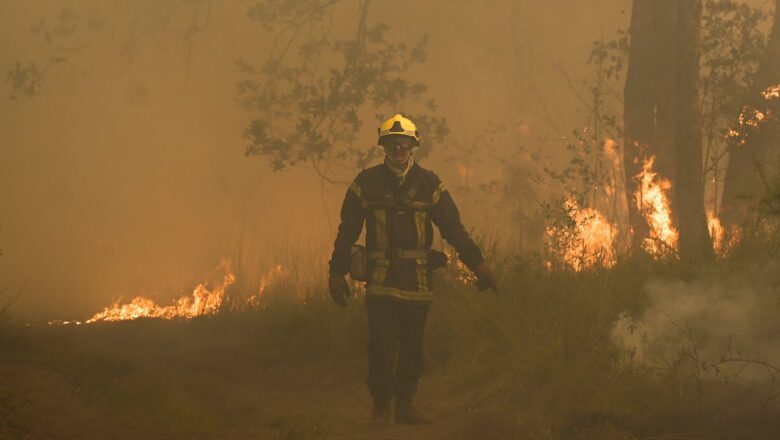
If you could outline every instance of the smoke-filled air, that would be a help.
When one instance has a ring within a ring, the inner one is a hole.
[[[780,439],[780,36],[780,0],[500,0],[446,1],[312,0],[0,0],[0,439],[462,439],[615,440]]]

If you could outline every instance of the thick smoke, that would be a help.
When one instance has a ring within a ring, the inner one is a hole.
[[[51,44],[30,28],[52,28],[77,18],[103,20],[89,44],[68,53],[68,59],[52,67],[40,85],[40,94],[30,99],[9,100],[8,81],[0,81],[0,133],[4,134],[0,154],[0,285],[11,291],[24,290],[12,313],[32,322],[60,319],[84,319],[120,297],[126,298],[152,291],[163,305],[192,291],[222,258],[229,258],[256,281],[272,267],[293,261],[314,275],[326,270],[324,260],[335,234],[339,205],[346,189],[343,185],[323,185],[312,169],[304,166],[282,173],[273,173],[264,158],[244,158],[245,132],[251,114],[236,103],[236,83],[245,78],[235,60],[262,66],[276,38],[247,14],[256,2],[104,1],[45,2],[0,2],[0,65],[4,73],[17,62],[46,64],[59,40]],[[535,144],[551,138],[548,154],[562,156],[564,143],[540,114],[542,106],[558,127],[578,127],[577,100],[554,66],[571,65],[572,75],[582,73],[593,40],[627,25],[629,0],[603,0],[597,9],[585,2],[525,0],[484,5],[473,2],[371,2],[369,22],[387,22],[389,40],[412,41],[430,35],[426,61],[407,80],[424,82],[452,127],[452,139],[470,146],[491,120],[509,127],[503,146],[513,154],[518,143]],[[461,179],[454,163],[444,163],[445,147],[423,165],[435,170],[450,187],[478,185],[503,171],[491,162],[476,169],[475,181]],[[479,232],[498,234],[495,221],[481,214],[485,207],[457,194],[465,223]],[[341,2],[334,16],[334,32],[347,37],[356,32],[356,2]],[[356,148],[372,147],[376,138],[374,114],[390,110],[368,109]],[[208,22],[193,12],[203,3],[211,5]],[[94,28],[87,26],[62,37],[69,42]],[[182,35],[193,32],[193,16],[199,31],[186,40]],[[479,156],[463,164],[477,168]],[[322,63],[342,61],[340,54]]]
[[[652,303],[636,318],[627,312],[621,313],[611,332],[611,339],[621,350],[624,362],[662,369],[694,368],[704,377],[733,377],[737,375],[743,380],[760,381],[769,379],[775,367],[780,366],[780,348],[776,342],[780,332],[780,318],[777,293],[772,280],[780,267],[780,263],[775,262],[765,267],[752,281],[730,280],[716,282],[652,281],[644,287]]]

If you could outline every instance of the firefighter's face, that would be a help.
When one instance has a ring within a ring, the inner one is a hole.
[[[387,139],[383,140],[382,144],[386,155],[389,161],[395,165],[402,165],[408,163],[412,153],[412,149],[414,145],[414,140],[407,136],[391,136]]]

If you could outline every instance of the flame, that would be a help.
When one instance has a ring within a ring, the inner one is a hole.
[[[780,84],[776,85],[774,85],[769,87],[762,92],[762,97],[763,95],[764,99],[769,100],[780,98]]]
[[[603,146],[605,154],[614,162],[616,166],[620,167],[618,147],[617,141],[608,137],[604,142]]]
[[[450,272],[454,278],[456,282],[462,285],[471,285],[477,282],[478,278],[474,272],[469,269],[458,257],[456,251],[446,250],[443,252],[447,255],[448,259]]]
[[[718,217],[711,212],[707,212],[708,229],[712,242],[714,252],[719,256],[725,256],[741,241],[743,234],[742,229],[738,226],[734,225],[729,228],[728,231],[723,227]]]
[[[160,306],[150,299],[142,296],[134,298],[127,304],[114,303],[111,307],[107,307],[87,320],[86,324],[102,321],[114,322],[132,320],[140,318],[183,319],[189,319],[199,316],[217,313],[223,303],[226,289],[235,282],[235,276],[230,270],[230,262],[224,259],[219,266],[225,273],[221,281],[213,289],[209,289],[205,284],[199,284],[193,291],[191,295],[180,297],[172,305]]]
[[[780,97],[780,85],[773,85],[761,92],[761,95],[767,103],[767,107],[763,108],[757,108],[750,106],[743,107],[738,118],[738,127],[728,129],[725,134],[726,139],[736,145],[745,145],[752,133],[756,132],[766,125],[775,124],[773,109],[769,106],[776,107],[775,101]]]
[[[85,321],[71,320],[57,320],[49,321],[48,325],[76,325],[89,324],[102,321],[113,322],[133,320],[141,318],[176,319],[189,319],[218,312],[224,301],[225,289],[234,282],[236,278],[231,274],[227,274],[221,285],[211,291],[203,284],[198,285],[194,290],[192,295],[179,298],[170,306],[159,306],[152,300],[146,297],[140,296],[133,298],[130,303],[122,304],[118,301]]]
[[[655,158],[651,156],[645,160],[642,172],[635,177],[641,182],[635,198],[638,210],[643,213],[649,228],[649,236],[643,240],[643,249],[653,256],[662,256],[672,252],[676,252],[678,246],[679,234],[672,222],[669,200],[666,192],[671,188],[671,182],[667,179],[659,178],[657,173],[653,171],[653,167]]]
[[[198,285],[190,295],[183,296],[174,301],[171,305],[161,306],[151,299],[143,296],[134,297],[129,303],[122,303],[118,301],[85,321],[69,320],[59,320],[49,321],[48,325],[79,325],[100,322],[112,322],[133,320],[141,318],[176,319],[190,319],[200,316],[215,314],[220,311],[225,303],[227,289],[236,282],[236,277],[230,269],[230,264],[229,260],[222,260],[218,270],[223,273],[219,281],[211,288],[205,283]],[[257,293],[247,298],[242,307],[258,306],[261,298],[269,286],[277,282],[289,273],[280,265],[273,268],[261,278]]]
[[[276,283],[281,279],[289,275],[288,271],[281,265],[277,265],[261,277],[259,287],[256,293],[247,298],[247,304],[253,307],[258,307],[266,291],[269,286]]]
[[[547,226],[546,232],[552,253],[559,262],[575,271],[579,271],[599,265],[608,268],[616,264],[615,239],[617,235],[617,228],[609,222],[601,212],[592,208],[580,208],[573,198],[569,198],[564,204],[567,213],[572,221],[573,228],[560,226]],[[553,267],[552,262],[547,262],[548,269]]]
[[[707,212],[708,231],[712,241],[712,245],[713,249],[716,254],[721,254],[724,250],[724,229],[719,219],[715,214],[711,212]]]

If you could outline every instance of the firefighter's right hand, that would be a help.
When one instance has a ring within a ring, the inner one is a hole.
[[[347,298],[350,294],[349,288],[345,276],[336,274],[330,274],[328,283],[330,295],[337,304],[346,307],[347,305]]]

